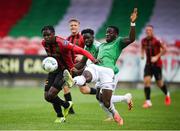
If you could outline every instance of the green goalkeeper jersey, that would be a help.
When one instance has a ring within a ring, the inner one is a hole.
[[[120,37],[117,38],[117,39],[109,43],[105,43],[101,44],[99,48],[99,52],[97,58],[98,59],[102,60],[100,61],[102,62],[97,65],[107,67],[112,69],[113,69],[113,70],[115,74],[118,73],[119,70],[116,65],[116,62],[120,55],[123,49],[127,46],[123,41],[124,38]]]

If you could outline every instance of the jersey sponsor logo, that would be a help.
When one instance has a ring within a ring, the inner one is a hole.
[[[63,45],[66,46],[68,45],[69,41],[68,40],[64,40]]]

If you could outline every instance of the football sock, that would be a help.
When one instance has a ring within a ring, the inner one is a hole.
[[[66,94],[64,94],[64,97],[67,102],[68,101],[72,101],[71,93],[70,92]]]
[[[57,117],[63,117],[61,106],[63,104],[61,103],[65,101],[61,100],[58,96],[56,97],[51,101],[54,109],[57,114]],[[68,106],[69,102],[66,106],[68,107],[69,105]]]
[[[151,91],[150,87],[145,87],[144,90],[145,95],[146,99],[146,100],[150,100],[150,95]]]
[[[91,87],[90,90],[90,94],[96,94],[97,89],[96,91],[96,89]]]
[[[82,74],[81,76],[77,76],[73,78],[74,81],[76,85],[81,86],[82,86],[86,83],[86,79]]]
[[[169,95],[166,85],[165,84],[160,88],[165,95]]]
[[[57,96],[52,100],[53,105],[54,104],[61,105],[65,108],[67,108],[69,106],[69,102],[65,101],[61,99]]]
[[[108,116],[108,117],[112,117],[112,113],[106,108],[102,102],[99,102],[99,103],[101,107],[106,113]]]
[[[113,115],[116,111],[117,112],[113,103],[111,103],[109,109],[108,107],[109,113],[110,111]]]
[[[121,102],[121,101],[126,102],[127,100],[127,98],[123,95],[112,95],[111,100],[112,103]]]
[[[64,97],[67,102],[68,101],[72,101],[71,93],[70,92],[66,94],[64,94]],[[70,108],[70,113],[75,113],[73,107]]]

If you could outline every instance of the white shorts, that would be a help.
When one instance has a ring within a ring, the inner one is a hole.
[[[110,90],[114,90],[115,88],[115,83],[114,79],[115,79],[114,71],[110,68],[105,67],[96,65],[95,64],[91,64],[89,65],[84,69],[87,71],[91,72],[92,76],[92,81],[90,82],[95,82],[97,83],[99,88],[107,89]]]
[[[116,89],[119,78],[119,73],[120,75],[119,71],[116,75],[115,73],[114,82],[114,87],[115,85],[114,90]],[[101,88],[100,85],[101,87],[100,82],[97,82],[95,85],[95,88]]]

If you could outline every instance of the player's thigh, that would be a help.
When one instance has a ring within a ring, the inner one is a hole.
[[[45,82],[45,89],[44,89],[46,93],[48,91],[53,84],[56,77],[57,73],[49,73],[47,78]]]
[[[103,67],[99,67],[99,78],[101,83],[107,83],[114,82],[115,75],[113,70],[109,68]]]
[[[100,75],[99,79],[101,84],[101,88],[104,89],[110,90],[114,91],[115,90],[115,86],[114,77],[115,79],[114,71],[113,70],[109,68],[102,67],[98,70],[100,70]]]
[[[146,86],[150,86],[151,84],[152,73],[152,69],[151,66],[147,65],[146,65],[144,69],[144,85]]]
[[[52,85],[52,86],[58,90],[62,90],[63,86],[65,82],[63,78],[63,71],[61,70],[59,70],[57,75],[56,76],[56,77]]]
[[[157,66],[154,66],[153,69],[153,74],[156,80],[157,81],[162,81],[162,68]],[[159,82],[159,83],[160,83],[161,82]]]
[[[86,67],[85,70],[84,70],[83,75],[85,76],[86,75],[86,77],[91,77],[91,82],[97,82],[99,80],[99,71],[100,71],[99,68],[98,68],[99,66],[95,65],[95,64],[91,64]],[[88,74],[87,76],[86,74]],[[86,72],[87,72],[87,73]],[[86,74],[85,73],[86,73]]]

